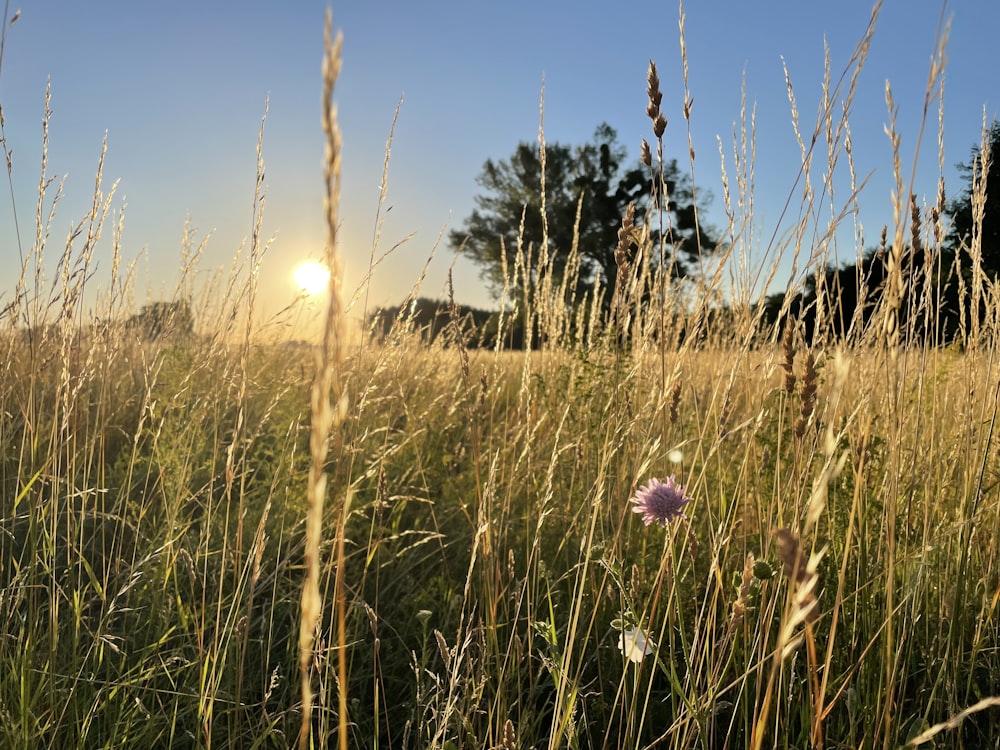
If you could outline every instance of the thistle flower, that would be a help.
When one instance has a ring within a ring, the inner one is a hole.
[[[645,526],[655,522],[665,527],[673,520],[686,517],[681,508],[693,499],[685,496],[685,488],[675,482],[675,478],[672,474],[664,484],[655,478],[651,478],[647,486],[641,487],[629,501],[636,506],[631,509],[635,513],[642,513]]]
[[[655,644],[642,629],[638,627],[623,629],[619,637],[618,645],[619,649],[628,660],[634,663],[640,663],[646,655],[651,654]]]

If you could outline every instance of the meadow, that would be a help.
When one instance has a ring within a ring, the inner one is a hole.
[[[772,245],[756,267],[743,269],[754,239],[752,123],[746,120],[730,180],[720,187],[726,212],[725,247],[700,277],[671,281],[663,247],[623,216],[619,286],[578,299],[569,280],[555,275],[545,247],[511,247],[511,300],[494,347],[480,348],[451,300],[452,323],[431,342],[403,310],[384,336],[350,329],[336,245],[340,140],[332,106],[340,46],[328,37],[324,81],[329,285],[319,341],[309,346],[275,339],[260,322],[255,280],[265,252],[255,232],[247,255],[216,291],[193,289],[197,243],[184,244],[182,278],[155,331],[136,324],[131,277],[99,178],[93,204],[49,279],[40,270],[51,221],[41,209],[21,278],[0,311],[0,745],[12,748],[178,747],[549,748],[797,748],[996,747],[1000,733],[1000,458],[995,430],[1000,382],[997,285],[977,267],[977,236],[955,267],[938,274],[906,262],[917,242],[934,258],[944,242],[944,205],[894,204],[885,244],[889,281],[873,291],[871,316],[837,329],[829,296],[808,336],[794,314],[770,326],[725,269],[767,279],[789,257],[821,274],[832,236],[804,223]],[[855,78],[864,64],[866,37],[840,80],[828,72],[829,109],[799,141],[818,141],[830,173],[852,158],[841,137]],[[971,311],[954,344],[943,346],[933,335],[934,302],[948,277],[957,280]],[[690,501],[646,524],[637,503],[670,476]],[[87,303],[94,247],[110,236],[114,275],[96,307]],[[501,343],[517,317],[535,345],[509,351]],[[832,199],[806,185],[801,215],[817,216]],[[850,228],[856,204],[846,196],[835,221]],[[896,157],[897,196],[911,195]],[[38,206],[50,205],[43,173]]]

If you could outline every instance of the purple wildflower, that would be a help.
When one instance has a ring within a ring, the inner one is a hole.
[[[675,482],[675,478],[672,474],[665,483],[655,478],[651,478],[648,485],[641,487],[629,501],[636,505],[632,509],[633,513],[643,513],[643,521],[647,526],[655,522],[665,527],[673,520],[686,517],[681,508],[693,499],[685,496],[685,488]]]

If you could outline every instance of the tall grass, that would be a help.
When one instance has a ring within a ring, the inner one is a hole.
[[[883,243],[891,274],[870,320],[838,321],[821,273],[843,226],[860,247],[859,192],[847,114],[872,40],[871,26],[838,78],[827,64],[822,107],[811,130],[801,124],[790,74],[787,88],[803,166],[787,212],[801,217],[782,237],[754,216],[753,110],[723,157],[724,243],[689,283],[670,281],[671,251],[625,215],[618,250],[619,286],[575,298],[575,280],[555,277],[548,243],[509,248],[507,288],[521,295],[501,319],[496,349],[477,349],[452,300],[452,326],[429,343],[403,311],[388,335],[350,350],[339,273],[332,274],[324,337],[316,352],[273,340],[256,314],[256,277],[267,257],[258,233],[264,204],[261,145],[250,258],[236,261],[220,295],[189,288],[201,246],[185,239],[185,270],[174,301],[193,304],[198,322],[192,334],[175,324],[153,339],[133,323],[132,272],[120,255],[123,216],[98,167],[91,208],[65,241],[53,279],[42,273],[58,191],[47,178],[44,134],[34,237],[0,321],[4,368],[0,386],[0,744],[6,747],[236,747],[535,748],[896,747],[906,743],[968,748],[994,746],[1000,733],[1000,573],[997,416],[996,284],[979,270],[981,234],[959,256],[958,268],[936,268],[944,235],[943,191],[931,207],[912,201],[887,88],[897,197]],[[769,328],[753,300],[789,264],[821,281],[812,335],[794,315]],[[335,272],[339,142],[332,96],[340,49],[327,28],[324,112],[327,138],[328,262]],[[683,520],[645,527],[627,500],[651,478],[670,475],[693,497]],[[950,273],[983,317],[963,322],[962,346],[940,347],[928,319]],[[94,247],[110,231],[113,274],[96,314],[86,312]],[[655,148],[642,149],[654,177],[663,157],[655,65],[647,74]],[[538,346],[508,352],[499,344],[517,319]],[[929,75],[927,112],[939,96],[944,33]],[[918,245],[928,251],[929,268],[915,268],[907,254]],[[843,161],[851,177],[846,196],[834,191]]]

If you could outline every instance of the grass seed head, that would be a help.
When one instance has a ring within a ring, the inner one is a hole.
[[[806,355],[803,370],[801,389],[802,406],[800,415],[794,427],[795,435],[800,438],[804,435],[810,419],[815,409],[816,401],[816,381],[815,358],[813,352],[809,351]]]
[[[794,371],[795,348],[794,341],[794,330],[792,325],[786,325],[782,341],[783,357],[782,367],[785,373],[784,382],[784,390],[789,395],[793,394],[797,378]]]
[[[915,255],[923,250],[921,235],[922,235],[922,225],[920,208],[917,199],[916,195],[911,195],[911,237],[912,251]]]
[[[517,744],[515,731],[513,723],[510,719],[507,719],[504,725],[501,740],[503,750],[516,750]]]
[[[646,114],[651,120],[653,124],[653,131],[656,138],[661,140],[667,124],[667,121],[660,109],[662,98],[662,94],[660,90],[660,81],[657,72],[655,62],[651,60],[647,75],[647,93],[649,100],[646,110]]]
[[[782,562],[782,572],[789,581],[795,584],[795,597],[796,609],[793,619],[799,622],[814,622],[818,615],[818,605],[815,595],[818,584],[818,576],[816,569],[821,553],[811,557],[796,535],[788,527],[774,530],[775,543],[779,557]]]
[[[677,422],[679,415],[679,406],[682,390],[682,385],[679,379],[673,385],[670,392],[669,411],[669,419],[672,424]]]
[[[623,275],[627,273],[631,266],[631,259],[630,246],[632,234],[634,227],[634,203],[630,202],[627,207],[625,215],[622,220],[621,225],[617,233],[618,243],[615,252],[615,260],[619,270],[619,274]]]
[[[653,120],[653,129],[654,135],[658,140],[661,139],[665,131],[667,125],[667,121],[663,114],[660,111]]]
[[[649,103],[647,107],[647,114],[651,119],[655,119],[656,115],[660,113],[660,107],[662,100],[662,94],[660,90],[660,82],[657,71],[655,61],[650,60],[647,76],[647,95],[649,99]]]

